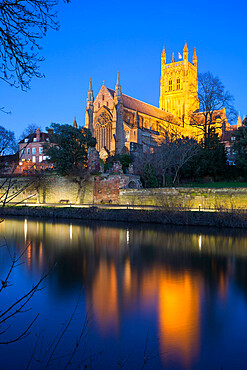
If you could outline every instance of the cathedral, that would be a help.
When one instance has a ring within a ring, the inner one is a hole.
[[[164,46],[161,56],[161,66],[160,95],[159,108],[136,99],[122,93],[119,75],[118,72],[115,90],[106,87],[104,83],[95,99],[93,93],[91,80],[90,79],[85,118],[85,127],[90,129],[97,142],[96,148],[99,152],[101,158],[116,154],[122,154],[140,150],[144,152],[151,151],[161,143],[167,135],[198,137],[197,129],[189,124],[190,116],[191,112],[198,112],[199,108],[197,72],[197,61],[196,48],[194,51],[192,62],[189,62],[189,54],[186,39],[182,55],[179,54],[180,60],[176,62],[173,53],[171,62],[167,64],[166,54]]]

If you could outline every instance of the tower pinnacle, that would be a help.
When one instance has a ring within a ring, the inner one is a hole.
[[[77,128],[77,124],[76,117],[74,117],[74,121],[73,126],[75,128]]]
[[[237,128],[241,127],[242,124],[240,112],[239,113],[237,123]]]
[[[193,65],[197,66],[197,61],[196,48],[194,48],[193,60],[191,61],[193,61]]]
[[[88,94],[87,101],[89,102],[93,102],[94,100],[92,86],[91,77],[90,80]]]
[[[188,51],[187,42],[185,38],[185,43],[183,51],[183,58],[184,60],[188,60]]]
[[[162,64],[166,64],[166,54],[164,45],[163,44],[163,48],[161,56],[162,62]]]
[[[172,63],[175,62],[174,55],[174,51],[172,54],[172,62],[171,60]]]
[[[118,71],[117,78],[117,82],[115,88],[115,97],[121,97],[121,88],[119,76],[119,72]]]

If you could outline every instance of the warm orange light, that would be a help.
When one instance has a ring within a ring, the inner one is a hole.
[[[191,361],[197,354],[199,349],[200,321],[200,289],[198,279],[197,277],[192,277],[188,272],[184,273],[166,273],[160,283],[160,297],[159,304],[160,326],[160,337],[161,353],[167,353],[179,360],[187,366],[191,363]]]

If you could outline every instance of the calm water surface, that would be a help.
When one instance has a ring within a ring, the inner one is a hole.
[[[239,230],[223,230],[188,228],[169,228],[146,225],[108,224],[53,221],[22,220],[6,219],[0,226],[1,239],[0,258],[0,279],[4,279],[10,267],[10,254],[20,254],[27,245],[22,264],[15,268],[10,279],[11,286],[4,289],[0,294],[1,309],[8,307],[30,289],[50,267],[56,265],[45,281],[45,287],[33,296],[28,305],[29,311],[16,315],[5,333],[0,334],[0,342],[12,339],[23,330],[40,313],[27,338],[9,345],[0,344],[0,369],[26,368],[31,358],[30,368],[36,369],[45,368],[55,342],[60,338],[49,363],[49,368],[64,368],[73,352],[87,315],[89,320],[85,335],[68,368],[117,369],[140,369],[144,365],[148,369],[247,369],[247,232]],[[78,307],[67,330],[62,333],[78,302]],[[144,364],[144,354],[150,358]]]

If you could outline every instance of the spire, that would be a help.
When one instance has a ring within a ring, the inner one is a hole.
[[[197,66],[197,61],[196,48],[194,48],[193,61],[193,65]]]
[[[174,56],[174,52],[173,51],[172,58],[172,62],[171,60],[172,63],[175,62]]]
[[[183,58],[184,60],[188,60],[188,51],[187,42],[185,38],[185,43],[183,51]]]
[[[237,123],[237,128],[239,128],[242,124],[240,112],[239,113]]]
[[[134,126],[138,128],[139,128],[139,117],[138,110],[136,110],[134,120]]]
[[[183,51],[185,52],[186,50],[188,52],[187,42],[185,38],[185,43]]]
[[[163,44],[162,56],[161,54],[162,62],[162,63],[166,64],[166,57],[165,48]]]
[[[88,94],[87,101],[89,102],[93,102],[94,100],[92,86],[91,77],[90,80]]]
[[[119,72],[118,71],[117,78],[117,82],[115,88],[115,97],[121,97],[121,88],[119,76]]]
[[[77,128],[77,124],[76,117],[74,117],[74,121],[73,126],[75,128]]]
[[[164,43],[163,45],[162,56],[166,54],[165,51]]]

